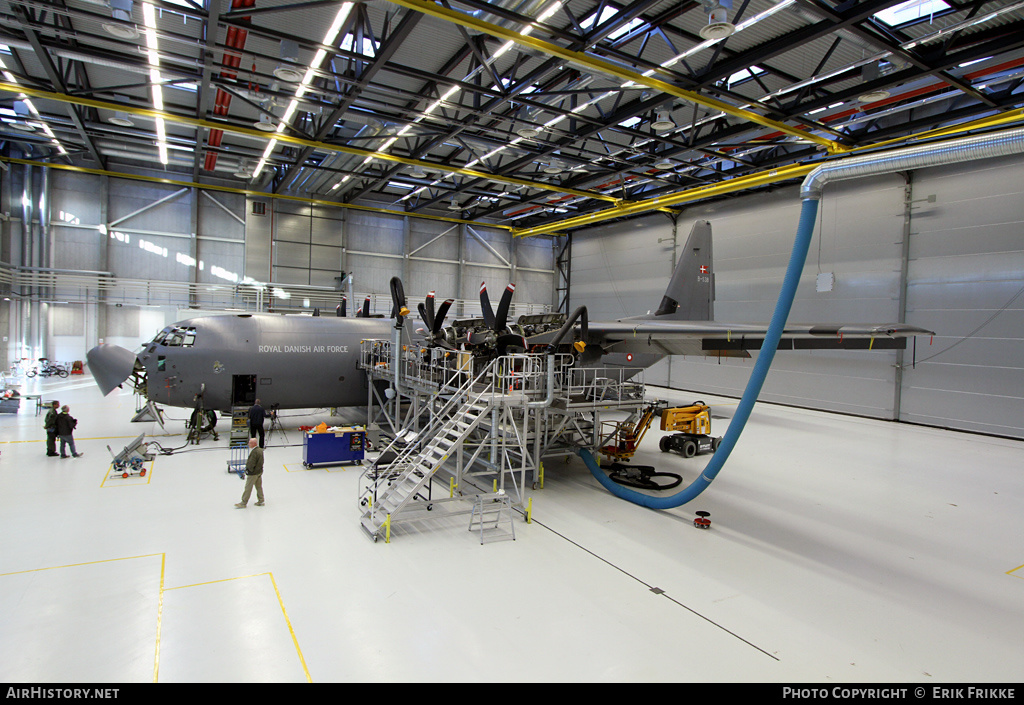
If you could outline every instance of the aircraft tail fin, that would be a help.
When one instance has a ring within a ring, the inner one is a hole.
[[[652,318],[656,320],[713,320],[714,284],[711,226],[708,221],[699,220],[694,223],[689,236],[680,253],[676,267],[660,305]]]

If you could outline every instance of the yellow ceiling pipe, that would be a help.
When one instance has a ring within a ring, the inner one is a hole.
[[[449,9],[428,0],[389,0],[391,3],[528,47],[586,68],[636,83],[694,103],[718,110],[735,117],[817,144],[832,154],[846,152],[847,148],[834,141],[810,133],[716,99],[637,72],[584,53],[578,52],[483,21],[469,15]]]
[[[281,143],[364,157],[373,157],[381,160],[488,180],[620,204],[621,199],[594,192],[577,190],[541,182],[537,182],[429,162],[405,158],[382,152],[372,151],[305,139],[282,133],[269,134],[260,130],[232,125],[222,122],[188,117],[150,109],[119,105],[85,97],[45,91],[7,82],[0,82],[0,91],[23,93],[30,97],[100,109],[123,112],[152,119],[161,118],[170,122],[247,136],[264,142],[274,138]]]

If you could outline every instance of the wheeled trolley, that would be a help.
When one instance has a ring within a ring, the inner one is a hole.
[[[110,446],[106,445],[113,458],[111,478],[116,477],[127,478],[134,475],[145,477],[147,471],[144,465],[144,459],[137,455],[114,454]]]
[[[308,468],[317,465],[340,464],[348,463],[361,464],[365,453],[365,429],[361,427],[342,427],[337,430],[319,433],[304,433],[303,446],[303,465]]]
[[[238,475],[241,479],[245,479],[245,470],[249,449],[247,443],[233,443],[230,447],[230,456],[227,462],[227,471]]]

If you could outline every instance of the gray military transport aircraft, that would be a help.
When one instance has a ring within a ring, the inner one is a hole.
[[[232,405],[250,405],[255,397],[285,410],[366,405],[368,377],[358,367],[361,340],[393,338],[397,310],[407,311],[400,281],[391,284],[394,307],[391,319],[370,317],[365,306],[355,317],[260,314],[206,316],[182,321],[165,328],[137,353],[106,343],[87,352],[88,366],[104,396],[129,379],[135,390],[158,404],[192,408],[201,393],[205,408],[229,412]],[[761,347],[768,324],[723,323],[713,320],[714,280],[710,223],[698,220],[693,227],[658,309],[652,314],[601,322],[588,322],[585,306],[568,316],[562,313],[522,316],[509,325],[507,316],[514,286],[506,288],[496,312],[490,306],[485,287],[481,288],[482,319],[456,320],[446,328],[443,322],[452,302],[446,299],[435,312],[433,293],[418,307],[423,324],[417,344],[467,349],[481,356],[512,350],[548,351],[552,349],[574,351],[580,366],[646,368],[669,354],[744,356]],[[881,324],[787,324],[778,349],[903,349],[909,336],[934,334],[922,328],[900,323]],[[410,326],[403,326],[404,335],[411,336]]]

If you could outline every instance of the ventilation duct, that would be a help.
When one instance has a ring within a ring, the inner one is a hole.
[[[658,132],[664,132],[675,128],[676,124],[671,120],[669,110],[660,110],[657,111],[655,120],[651,123],[651,127]]]
[[[129,113],[121,111],[116,111],[112,117],[108,118],[108,122],[115,125],[123,127],[134,127],[135,124],[131,118]]]
[[[111,13],[112,19],[119,21],[117,22],[104,22],[101,27],[111,35],[121,39],[129,40],[137,38],[140,34],[138,29],[132,22],[132,18],[133,0],[110,0]]]
[[[700,36],[707,40],[724,38],[730,36],[735,30],[735,26],[728,21],[728,11],[731,7],[731,0],[718,0],[715,2],[705,2],[705,8],[709,14],[709,23],[699,31]]]
[[[35,119],[32,115],[27,103],[23,100],[15,100],[13,104],[14,111],[17,118],[15,122],[10,123],[10,126],[16,129],[27,132],[34,132],[37,126],[27,121]]]
[[[289,40],[285,39],[280,41],[280,58],[282,63],[274,69],[273,74],[282,81],[289,83],[300,83],[304,75],[304,71],[299,65],[299,58],[298,43],[293,40]]]

